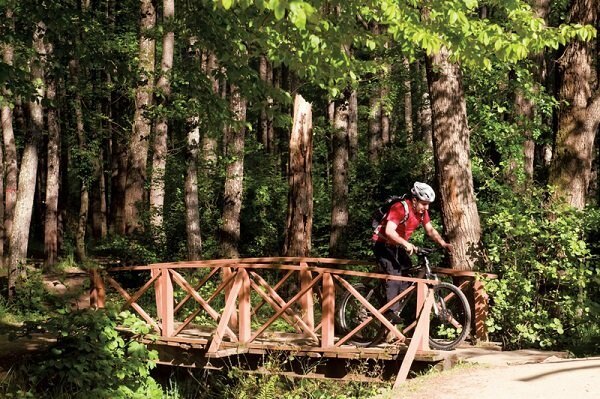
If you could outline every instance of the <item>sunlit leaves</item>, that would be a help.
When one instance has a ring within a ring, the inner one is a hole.
[[[438,53],[443,46],[449,50],[454,60],[469,68],[490,70],[496,62],[516,63],[547,47],[556,48],[572,39],[589,40],[596,36],[593,27],[577,25],[563,25],[557,28],[547,27],[544,21],[534,15],[529,5],[519,0],[491,2],[499,17],[481,19],[478,12],[479,0],[451,0],[424,4],[417,1],[378,0],[335,2],[329,8],[324,8],[320,2],[297,0],[214,0],[225,9],[254,7],[261,12],[271,15],[271,20],[263,18],[261,23],[268,21],[268,28],[263,28],[270,59],[276,62],[283,62],[295,69],[295,64],[301,77],[316,79],[316,83],[328,86],[335,82],[346,84],[360,78],[360,68],[370,68],[339,49],[347,45],[374,53],[384,48],[383,44],[392,40],[401,48],[404,55],[409,58],[423,50],[427,54]],[[374,34],[370,31],[369,24],[384,27],[380,33]]]

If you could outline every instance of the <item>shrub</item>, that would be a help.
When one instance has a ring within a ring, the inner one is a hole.
[[[559,348],[573,347],[583,340],[600,336],[598,320],[598,293],[600,285],[599,270],[594,247],[589,244],[589,235],[597,233],[599,214],[598,210],[579,211],[563,205],[539,206],[544,203],[542,195],[538,192],[531,192],[531,197],[523,196],[517,202],[512,195],[499,200],[489,212],[490,216],[483,219],[485,226],[484,242],[487,250],[486,255],[500,279],[487,282],[487,288],[492,298],[491,316],[488,320],[488,327],[492,335],[511,348],[528,347]]]
[[[127,326],[136,333],[148,333],[148,327],[129,313],[125,312],[118,314],[110,310],[95,311],[85,310],[66,313],[49,321],[46,326],[49,333],[57,337],[57,343],[51,349],[22,369],[22,375],[28,376],[30,390],[36,393],[36,397],[107,398],[162,398],[162,390],[150,376],[150,371],[155,365],[157,354],[131,337],[125,337],[116,330],[117,325]]]

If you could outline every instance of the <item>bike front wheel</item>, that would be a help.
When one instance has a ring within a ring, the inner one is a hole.
[[[362,303],[353,295],[349,292],[345,292],[340,301],[338,312],[338,323],[344,335],[352,331],[372,315]],[[354,345],[364,347],[381,343],[384,340],[387,330],[378,319],[374,318],[359,331],[354,334],[348,341]],[[352,285],[368,302],[378,309],[385,304],[384,296],[380,287],[370,287],[360,283]]]
[[[452,350],[466,339],[470,330],[471,314],[469,304],[463,292],[457,287],[451,284],[442,282],[433,287],[434,302],[431,311],[429,333],[429,344],[433,349],[444,350]]]

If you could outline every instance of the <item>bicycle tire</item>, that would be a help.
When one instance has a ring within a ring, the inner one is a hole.
[[[341,298],[340,305],[337,310],[337,317],[339,326],[344,334],[349,333],[371,315],[370,313],[350,292],[346,291]],[[348,342],[360,347],[364,347],[376,345],[382,342],[385,338],[387,329],[378,319],[374,318],[371,322],[350,338]],[[361,283],[357,283],[352,286],[378,310],[386,302],[383,298],[380,288],[369,287]]]
[[[457,287],[448,283],[441,282],[433,287],[434,299],[434,304],[431,310],[429,333],[429,346],[434,349],[447,351],[453,349],[462,343],[467,337],[470,331],[471,323],[471,310],[467,299],[463,292]]]

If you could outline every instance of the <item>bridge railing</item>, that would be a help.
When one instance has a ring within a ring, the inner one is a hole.
[[[199,317],[208,320],[212,330],[208,355],[218,352],[224,340],[246,346],[273,331],[274,325],[282,322],[307,339],[309,345],[331,350],[345,344],[368,324],[368,320],[362,323],[352,331],[336,331],[335,313],[336,307],[336,295],[348,291],[370,311],[371,315],[384,325],[400,340],[406,339],[382,314],[403,295],[377,309],[353,287],[349,279],[362,278],[384,280],[388,279],[414,282],[418,293],[415,320],[423,313],[427,289],[434,281],[358,271],[348,269],[355,266],[375,268],[371,262],[323,258],[307,258],[280,257],[276,258],[254,258],[164,263],[136,266],[110,268],[104,278],[124,299],[124,308],[131,307],[149,324],[162,339],[175,340],[198,323]],[[119,273],[130,272],[147,274],[142,284],[133,289],[126,289],[119,281]],[[414,331],[411,341],[421,350],[428,349],[428,323],[423,323],[422,331]],[[143,296],[152,295],[153,290],[154,301],[140,301]],[[191,339],[189,334],[185,337],[188,343]]]

